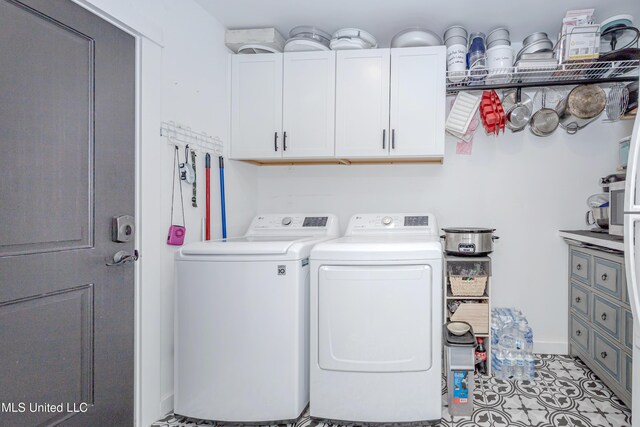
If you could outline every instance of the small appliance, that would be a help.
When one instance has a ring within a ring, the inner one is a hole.
[[[609,184],[609,235],[624,236],[624,211],[625,189],[626,181],[617,181]]]

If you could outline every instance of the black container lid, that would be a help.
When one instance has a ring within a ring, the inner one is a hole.
[[[476,347],[476,339],[471,326],[469,331],[463,335],[459,336],[452,334],[447,328],[448,323],[443,326],[443,334],[445,345],[449,346],[468,347]],[[448,322],[451,323],[468,323],[464,322],[454,321],[456,322]]]
[[[457,228],[445,228],[441,229],[445,232],[450,233],[492,233],[497,229],[486,228],[464,227],[459,227]]]

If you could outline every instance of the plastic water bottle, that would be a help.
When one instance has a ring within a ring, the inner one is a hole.
[[[491,360],[492,374],[497,378],[502,379],[502,372],[503,360],[499,351],[494,347],[492,347],[491,352]]]
[[[493,316],[492,315],[491,332],[491,347],[493,348],[499,344],[499,337],[501,328],[500,327],[499,322],[497,317]]]
[[[525,357],[526,380],[527,379],[533,381],[535,377],[535,360],[532,354],[528,353]]]
[[[503,374],[506,379],[513,379],[515,372],[515,367],[516,363],[514,355],[510,350],[506,350],[505,358],[503,364]]]
[[[500,338],[500,342],[503,347],[507,350],[512,350],[516,348],[516,337],[517,331],[511,324],[503,329],[502,334]]]
[[[521,351],[516,351],[515,354],[515,360],[514,379],[517,380],[521,380],[525,378],[525,357],[523,352]]]

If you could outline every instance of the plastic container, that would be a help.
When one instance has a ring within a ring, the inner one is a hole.
[[[475,381],[474,375],[475,365],[475,350],[477,343],[472,330],[463,336],[454,336],[448,332],[446,324],[443,329],[444,336],[443,341],[445,348],[445,362],[447,378],[448,398],[448,410],[451,415],[456,417],[461,416],[470,417],[473,413],[474,406],[473,401]]]
[[[486,66],[486,54],[485,37],[484,33],[476,32],[470,35],[469,40],[469,44],[467,56],[468,67],[470,71],[470,79],[477,83],[483,81],[485,78],[487,73]]]
[[[466,76],[466,70],[467,66],[466,62],[467,44],[467,33],[466,29],[460,26],[452,26],[445,31],[444,35],[444,39],[447,50],[447,63],[448,77],[451,82],[458,82],[464,80]]]
[[[499,70],[507,73],[512,70],[514,56],[513,51],[510,45],[495,45],[486,50],[487,62],[487,68],[489,69],[489,73],[498,71]]]

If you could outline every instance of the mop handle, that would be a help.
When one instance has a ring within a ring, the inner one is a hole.
[[[221,209],[222,234],[222,238],[227,238],[226,221],[225,195],[224,172],[224,166],[223,157],[219,156],[220,185]]]
[[[210,209],[211,198],[210,191],[210,178],[211,158],[210,154],[206,153],[205,157],[206,179],[206,208],[205,231],[205,240],[210,240],[211,236],[210,235],[211,230],[210,229],[211,216]]]

